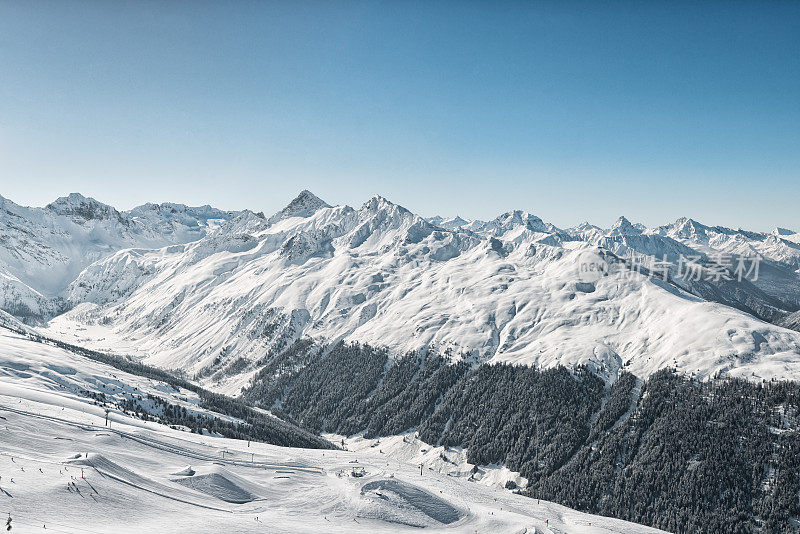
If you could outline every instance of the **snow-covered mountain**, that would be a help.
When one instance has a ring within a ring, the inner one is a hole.
[[[51,316],[63,310],[63,292],[82,270],[92,263],[122,249],[137,247],[152,249],[167,245],[195,241],[220,222],[231,219],[238,214],[214,209],[209,206],[189,207],[178,204],[145,204],[125,213],[93,199],[74,193],[58,199],[43,208],[32,208],[20,206],[0,196],[0,308],[18,316],[34,319]]]
[[[769,233],[752,232],[740,229],[736,230],[718,226],[710,227],[689,218],[679,218],[674,223],[656,228],[649,231],[654,234],[663,235],[685,244],[700,252],[709,254],[722,253],[739,255],[758,254],[772,261],[780,263],[797,271],[800,267],[800,247],[798,235],[784,229],[778,229]]]
[[[193,518],[183,526],[251,521],[255,511],[277,524],[300,513],[308,515],[307,531],[355,530],[364,519],[364,531],[395,531],[413,526],[494,531],[525,528],[598,531],[637,528],[539,503],[539,495],[579,507],[672,529],[697,510],[676,501],[685,482],[689,494],[715,495],[707,479],[728,480],[719,456],[735,459],[735,470],[754,465],[750,450],[761,450],[754,478],[736,482],[735,491],[752,493],[751,510],[767,502],[795,502],[796,490],[769,482],[798,471],[784,433],[796,428],[796,407],[779,396],[797,385],[691,380],[684,376],[800,380],[800,285],[792,254],[795,234],[784,230],[763,234],[705,226],[689,220],[651,230],[621,217],[609,230],[585,223],[563,230],[526,211],[509,211],[488,222],[422,217],[377,195],[358,208],[330,205],[305,190],[274,216],[152,203],[127,212],[73,194],[44,208],[23,208],[4,200],[0,214],[5,308],[18,317],[0,311],[0,404],[11,433],[3,452],[20,458],[23,448],[35,452],[25,467],[88,467],[105,476],[85,487],[145,503],[151,511],[179,510]],[[307,478],[305,469],[345,473],[356,458],[343,452],[311,452],[209,440],[207,425],[234,436],[262,428],[273,444],[290,435],[313,446],[328,446],[308,428],[356,450],[367,477]],[[16,476],[17,494],[46,513],[36,516],[11,507],[18,519],[74,526],[95,512],[61,507],[42,472],[25,470]],[[626,480],[656,479],[665,473],[669,505],[625,488]],[[759,277],[736,279],[734,265],[721,266],[722,256],[761,255]],[[748,523],[731,503],[704,515],[706,522]],[[85,434],[101,432],[102,406],[112,406],[114,430],[87,441]],[[276,483],[301,493],[313,488],[313,503],[273,492]],[[80,347],[136,357],[172,373]],[[717,401],[752,397],[761,411]],[[238,401],[204,392],[198,382],[216,391],[241,395]],[[736,426],[704,426],[709,413]],[[515,487],[538,500],[520,501],[506,489]],[[783,521],[778,505],[769,505],[768,521]],[[267,426],[242,427],[241,412]],[[780,434],[755,431],[780,419]],[[474,511],[490,494],[497,504],[487,511]],[[332,508],[317,505],[343,493],[348,496]],[[174,425],[172,429],[139,421],[144,416]],[[730,438],[750,433],[758,439],[749,443]],[[178,464],[186,458],[197,460],[190,471]],[[135,460],[152,447],[157,457]],[[77,443],[84,458],[66,452]],[[432,472],[420,482],[419,464]],[[306,427],[278,421],[264,410]],[[673,436],[689,436],[690,449]],[[52,455],[43,453],[60,436]]]
[[[777,256],[765,261],[765,272],[778,272],[771,282],[784,288],[779,300],[762,288],[746,281],[709,282],[631,272],[628,256],[635,255],[678,262],[681,256],[699,255],[707,272],[709,248],[701,250],[667,230],[647,230],[622,218],[609,231],[586,225],[564,231],[529,213],[514,210],[485,223],[447,224],[440,219],[427,220],[377,195],[358,208],[329,205],[305,190],[282,211],[267,219],[246,211],[211,227],[207,219],[198,220],[196,241],[155,248],[141,247],[113,251],[84,268],[60,294],[71,310],[50,320],[48,334],[115,351],[139,355],[154,364],[212,378],[214,386],[233,393],[247,383],[265,354],[279,350],[303,336],[327,343],[342,339],[388,348],[393,355],[430,348],[452,357],[543,366],[587,364],[612,379],[622,367],[642,377],[668,365],[704,377],[718,374],[767,378],[800,378],[800,334],[779,325],[792,326],[798,285],[797,273]],[[608,276],[586,282],[577,271],[586,255],[598,254],[626,276]],[[123,220],[139,220],[126,213]]]

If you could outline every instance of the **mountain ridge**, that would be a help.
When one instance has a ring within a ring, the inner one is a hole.
[[[303,191],[283,209],[268,219],[243,211],[212,227],[198,224],[197,240],[155,248],[128,248],[115,251],[85,267],[62,293],[67,311],[52,318],[45,329],[50,336],[83,336],[80,341],[103,348],[115,344],[155,365],[206,375],[212,386],[234,393],[258,370],[259,356],[307,337],[323,343],[341,339],[389,348],[396,355],[431,349],[454,357],[542,366],[588,365],[611,381],[623,368],[645,376],[668,365],[708,378],[719,373],[767,378],[799,375],[800,336],[782,327],[795,325],[787,295],[800,295],[790,264],[766,258],[764,271],[771,276],[764,287],[732,281],[721,283],[687,280],[676,275],[663,281],[644,270],[623,281],[612,277],[583,283],[575,270],[583,255],[599,250],[615,268],[631,271],[631,256],[666,257],[676,265],[680,256],[698,253],[703,274],[711,271],[710,256],[662,232],[643,230],[621,217],[614,231],[584,226],[591,235],[558,228],[523,210],[509,211],[480,226],[461,218],[462,227],[443,228],[376,194],[358,208],[331,206],[308,191]],[[783,301],[770,296],[780,290]]]
[[[395,356],[424,349],[451,354],[451,358],[542,366],[588,365],[610,381],[623,369],[646,376],[668,365],[707,378],[720,373],[768,378],[800,376],[800,338],[796,316],[800,307],[800,278],[794,268],[793,243],[784,237],[710,227],[687,218],[648,230],[621,217],[608,231],[586,224],[565,231],[524,210],[510,210],[489,221],[425,219],[377,194],[358,208],[331,205],[305,189],[269,219],[249,211],[225,212],[208,206],[192,207],[172,203],[146,204],[124,213],[77,193],[57,200],[53,208],[22,208],[4,199],[0,205],[0,229],[8,234],[0,250],[0,308],[33,323],[46,321],[47,334],[107,349],[116,344],[158,366],[207,375],[210,385],[235,393],[258,371],[259,356],[307,337],[322,343],[342,339],[388,348]],[[765,252],[760,280],[710,280],[716,254]],[[597,253],[615,273],[597,280],[581,281],[577,268],[585,256]],[[698,280],[678,271],[685,257],[697,257]],[[61,279],[44,292],[34,287],[46,273],[61,272]],[[669,274],[664,278],[647,266],[654,261],[668,261]],[[37,247],[41,254],[30,259],[20,253]],[[87,239],[87,232],[102,236],[99,241]],[[218,372],[235,364],[236,371]]]

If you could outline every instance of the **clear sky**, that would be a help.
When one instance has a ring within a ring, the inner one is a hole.
[[[74,190],[124,209],[148,201],[171,201],[274,213],[305,187],[329,202],[359,205],[376,192],[420,214],[488,218],[510,209],[525,209],[564,228],[585,220],[607,227],[621,214],[653,226],[687,215],[708,223],[768,230],[779,224],[800,231],[800,2],[627,2],[371,1],[269,2],[0,0],[0,194],[21,204],[41,205]]]

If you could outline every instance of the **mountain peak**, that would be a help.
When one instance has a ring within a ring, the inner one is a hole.
[[[362,209],[372,211],[390,209],[398,209],[405,213],[406,212],[410,213],[407,209],[390,201],[384,197],[378,194],[374,194],[362,207]]]
[[[695,220],[691,218],[685,217],[680,217],[675,221],[674,226],[682,228],[686,227],[690,227],[695,228],[704,227],[704,225]]]
[[[210,219],[229,220],[235,217],[239,212],[220,210],[209,205],[195,206],[169,202],[157,203],[149,202],[122,213],[124,216],[141,221],[146,221],[150,224],[158,225],[163,224],[171,225],[174,221],[195,229],[199,225],[207,225]]]
[[[566,230],[567,233],[572,235],[575,234],[579,234],[585,232],[596,232],[605,233],[604,230],[594,225],[587,221],[584,221],[579,224],[574,226],[567,229]]]
[[[783,236],[794,235],[795,233],[794,231],[784,228],[780,227],[776,227],[771,233],[774,235],[779,236]]]
[[[681,217],[673,223],[671,232],[674,236],[686,239],[694,239],[703,241],[707,240],[706,231],[707,227],[701,223],[693,219],[685,217]]]
[[[626,217],[620,216],[609,231],[609,235],[637,235],[642,233],[642,230],[639,225],[635,225],[630,222]]]
[[[315,195],[311,191],[304,189],[288,204],[285,210],[296,211],[312,210],[315,211],[321,208],[329,208],[331,206]]]
[[[522,210],[515,210],[501,214],[488,224],[501,233],[516,227],[522,226],[534,232],[548,232],[549,230],[541,218]]]
[[[317,210],[324,208],[330,208],[331,206],[305,188],[282,210],[271,217],[268,222],[271,224],[279,220],[291,217],[309,217],[314,214]]]
[[[58,215],[71,216],[75,219],[92,220],[111,219],[115,219],[121,222],[123,221],[121,214],[111,206],[100,202],[93,198],[85,196],[79,193],[70,193],[68,196],[60,197],[45,207]]]
[[[457,214],[454,218],[442,221],[448,227],[460,227],[469,224],[470,221],[463,218],[458,215]]]
[[[444,229],[453,230],[457,230],[469,225],[472,221],[464,219],[458,215],[451,218],[445,218],[440,216],[436,216],[426,219],[429,223]]]
[[[380,194],[375,194],[364,204],[394,204]]]
[[[73,192],[65,196],[60,197],[55,200],[48,205],[48,207],[58,205],[69,205],[92,204],[103,204],[93,198],[87,197],[78,192]]]

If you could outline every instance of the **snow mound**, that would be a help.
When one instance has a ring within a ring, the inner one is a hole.
[[[195,475],[196,471],[190,466],[186,466],[186,467],[180,470],[173,473],[171,474],[174,476],[179,476],[190,477],[194,475]]]
[[[361,494],[366,500],[368,504],[358,514],[363,517],[378,519],[385,521],[420,527],[432,526],[444,524],[449,525],[463,518],[466,514],[448,502],[417,486],[394,479],[382,479],[366,483],[361,489]]]
[[[200,475],[188,476],[184,478],[175,479],[174,481],[186,487],[203,493],[229,503],[242,504],[255,500],[257,497],[236,483],[229,474],[221,470],[216,472],[212,472]]]

